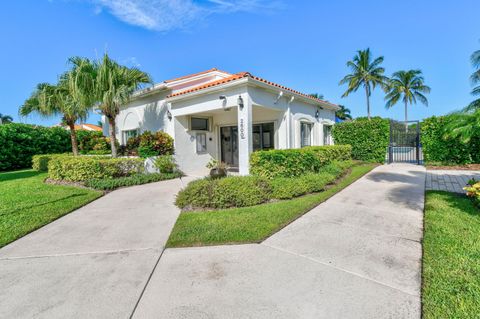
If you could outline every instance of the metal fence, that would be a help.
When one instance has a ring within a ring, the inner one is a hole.
[[[419,121],[415,121],[399,122],[401,121],[390,120],[390,141],[388,149],[388,163],[393,163],[397,162],[423,164],[423,155],[420,140],[420,125]]]

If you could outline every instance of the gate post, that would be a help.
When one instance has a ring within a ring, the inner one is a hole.
[[[388,164],[391,164],[393,161],[393,157],[392,140],[392,119],[390,119],[390,134],[389,138],[388,155]]]
[[[420,165],[420,121],[417,122],[416,146],[416,155],[417,165]]]

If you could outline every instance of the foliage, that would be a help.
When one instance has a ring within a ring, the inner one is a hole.
[[[428,107],[428,101],[424,94],[430,93],[430,87],[424,84],[424,80],[421,70],[410,70],[408,71],[400,71],[393,73],[392,78],[388,81],[387,92],[385,97],[386,103],[386,108],[388,109],[394,106],[400,99],[403,101],[405,108],[405,124],[407,130],[408,128],[407,124],[408,118],[408,104],[416,104],[417,100]]]
[[[353,166],[351,173],[324,191],[296,198],[291,200],[279,201],[254,206],[202,212],[181,212],[167,243],[167,247],[177,247],[242,243],[260,242],[319,204],[332,196],[355,181],[375,167],[373,164]]]
[[[268,178],[281,177],[290,177],[299,176],[308,173],[320,172],[321,167],[335,160],[346,160],[351,159],[351,153],[352,147],[348,145],[331,145],[329,146],[313,146],[300,149],[257,151],[251,154],[250,164],[251,166],[251,174]]]
[[[172,155],[174,148],[173,138],[165,132],[159,131],[153,133],[149,131],[146,131],[141,134],[135,137],[130,138],[127,142],[125,148],[125,155],[138,155],[144,158],[155,156],[168,155]]]
[[[478,318],[480,306],[480,265],[479,261],[480,250],[480,210],[474,206],[470,200],[457,194],[437,191],[428,191],[426,195],[424,225],[422,279],[422,301],[423,319],[446,318]]]
[[[171,155],[160,155],[162,156],[158,156],[155,160],[155,167],[158,168],[161,173],[172,173],[177,170],[177,165],[173,156]]]
[[[217,208],[240,207],[256,205],[265,202],[270,199],[271,190],[270,185],[266,179],[260,177],[250,176],[232,176],[221,179],[216,179],[206,178],[194,181],[189,183],[186,188],[182,189],[178,194],[175,203],[179,208]]]
[[[343,105],[338,105],[340,108],[340,110],[336,111],[335,114],[338,119],[345,120],[351,120],[352,118],[351,114],[351,110]]]
[[[0,125],[0,171],[5,170],[11,170],[31,167],[33,155],[39,154],[60,153],[70,152],[71,148],[69,132],[59,127],[50,128],[17,123],[10,123],[9,125]]]
[[[472,66],[476,69],[472,74],[470,78],[472,84],[475,85],[471,93],[472,95],[476,96],[480,95],[480,50],[476,50],[471,56],[471,62]],[[468,110],[479,109],[480,109],[480,98],[476,99],[469,104],[467,108]]]
[[[13,122],[13,117],[9,115],[7,115],[0,113],[0,124],[8,124]]]
[[[472,127],[470,138],[468,143],[464,143],[462,137],[453,133],[457,124],[455,115],[449,115],[438,117],[434,116],[423,120],[421,124],[421,140],[424,157],[427,162],[435,162],[461,164],[480,163],[480,133],[480,126]]]
[[[364,118],[358,118],[352,121],[344,122],[334,125],[333,130],[333,134],[334,140],[337,145],[348,144],[352,146],[352,159],[382,163],[384,162],[389,142],[389,123],[388,119],[383,119],[378,117],[374,117],[369,121]]]
[[[480,206],[480,182],[473,179],[469,181],[469,185],[466,187],[464,187],[464,190],[466,190],[466,195],[472,199],[476,204]]]
[[[41,155],[34,155],[32,158],[32,169],[36,171],[47,172],[48,170],[48,165],[51,159],[53,158],[60,157],[71,156],[71,154],[43,154]]]
[[[172,172],[170,173],[160,173],[142,174],[138,174],[130,176],[111,179],[90,179],[85,182],[85,186],[96,189],[101,190],[113,190],[118,188],[123,187],[138,185],[172,179],[182,176],[180,172]]]
[[[47,174],[30,170],[6,172],[0,174],[0,247],[4,246],[13,241],[37,229],[101,196],[100,192],[76,187],[53,185],[44,183]]]
[[[102,132],[95,131],[77,130],[77,135],[79,150],[80,154],[110,154],[110,138],[103,136]]]
[[[385,69],[380,66],[384,60],[383,56],[376,58],[372,61],[372,58],[369,47],[365,50],[358,50],[352,61],[347,61],[347,67],[351,68],[351,73],[347,75],[340,81],[339,85],[348,84],[348,88],[341,97],[347,97],[350,93],[355,92],[362,86],[365,90],[367,103],[367,110],[369,120],[370,118],[370,103],[369,99],[373,90],[378,86],[382,87],[385,91],[388,78],[384,75]]]
[[[54,180],[61,180],[77,182],[78,181],[84,181],[90,179],[103,179],[123,177],[143,172],[144,168],[143,160],[138,158],[113,158],[98,156],[79,156],[77,157],[55,157],[51,159],[48,165],[48,177]]]

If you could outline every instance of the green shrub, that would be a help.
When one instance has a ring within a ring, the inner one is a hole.
[[[137,151],[138,152],[138,156],[145,158],[152,157],[158,155],[157,151],[155,151],[152,147],[147,145],[148,146],[140,146]]]
[[[279,199],[289,199],[303,195],[308,192],[308,186],[305,182],[302,177],[291,178],[285,177],[279,177],[275,178],[270,181],[272,189],[272,198]]]
[[[375,117],[370,120],[363,118],[359,118],[352,121],[347,121],[334,125],[333,130],[333,135],[335,144],[348,144],[352,146],[352,158],[358,160],[382,163],[385,161],[387,150],[389,143],[389,120]]]
[[[271,189],[269,182],[263,178],[252,176],[236,176],[234,177],[228,177],[220,179],[214,179],[206,178],[189,183],[186,187],[178,193],[175,203],[179,208],[218,208],[241,207],[251,206],[263,203],[270,199]]]
[[[155,163],[155,167],[159,169],[160,172],[167,173],[173,173],[177,168],[174,157],[171,155],[163,155],[156,158]]]
[[[320,171],[323,166],[335,160],[346,160],[351,159],[351,151],[352,147],[349,145],[333,145],[331,146],[313,146],[300,149],[277,150],[257,151],[252,153],[250,161],[252,175],[260,176],[268,178],[281,177],[293,177],[303,175],[309,173],[315,173]]]
[[[75,157],[55,157],[51,159],[48,165],[48,177],[55,180],[78,181],[84,181],[90,179],[104,179],[128,176],[138,173],[143,172],[144,168],[143,160],[138,158],[113,158],[97,156],[79,156]]]
[[[39,154],[50,154],[71,152],[71,146],[70,135],[68,131],[59,127],[55,127],[51,128],[17,123],[10,123],[5,125],[0,125],[0,171],[27,168],[31,167],[32,163],[32,156]]]
[[[73,156],[70,154],[43,154],[41,155],[34,155],[32,158],[32,169],[38,171],[42,171],[44,172],[48,171],[48,164],[52,158],[57,157]]]
[[[467,144],[461,142],[460,138],[447,137],[445,126],[452,118],[449,116],[442,116],[438,117],[435,116],[424,119],[421,123],[421,137],[422,149],[425,161],[430,162],[437,162],[449,164],[459,164],[480,163],[480,125],[475,132],[472,132],[472,137],[469,143]]]
[[[118,188],[123,187],[138,185],[172,179],[182,176],[180,172],[176,172],[174,173],[162,173],[142,174],[138,174],[130,176],[111,179],[90,179],[85,182],[85,186],[100,190],[113,190]]]

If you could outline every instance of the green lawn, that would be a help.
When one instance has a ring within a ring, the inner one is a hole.
[[[31,170],[19,171],[0,173],[0,247],[4,246],[9,243],[42,226],[101,196],[100,192],[68,186],[61,186],[45,184],[43,181],[46,177],[47,173],[42,173]]]
[[[424,318],[480,318],[480,210],[474,207],[471,200],[465,197],[451,193],[436,191],[428,191],[426,197],[423,269],[423,289],[422,297]]]
[[[264,204],[256,206],[204,212],[181,212],[167,243],[167,247],[179,247],[241,243],[259,242],[266,238],[350,184],[374,168],[377,164],[364,164],[353,167],[350,173],[326,191],[301,197],[295,199]]]

